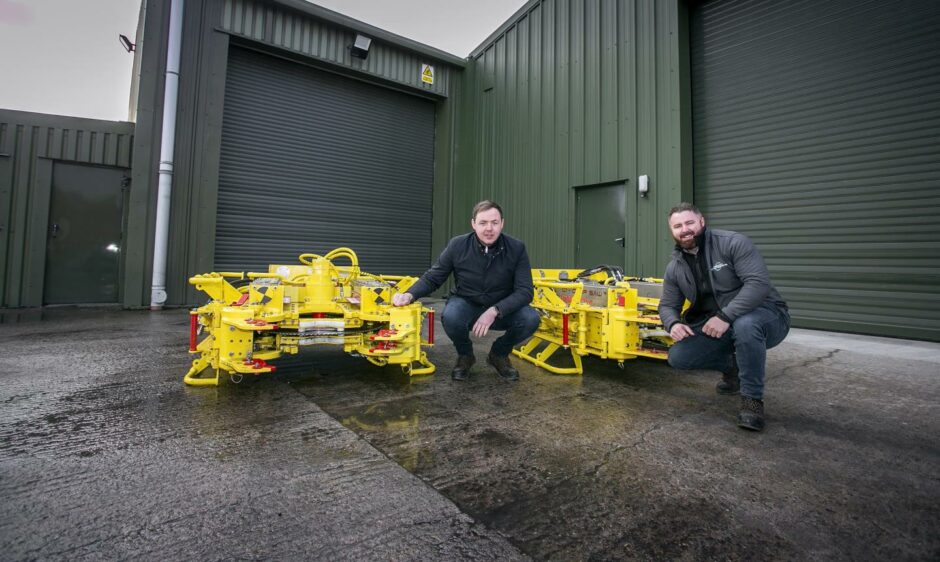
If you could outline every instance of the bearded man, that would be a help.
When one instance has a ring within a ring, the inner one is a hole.
[[[675,342],[669,352],[668,362],[675,368],[716,370],[723,374],[716,391],[724,395],[741,394],[741,406],[737,424],[742,428],[761,432],[765,425],[763,397],[767,350],[781,343],[789,332],[790,318],[787,305],[770,281],[769,272],[761,255],[749,238],[736,232],[706,228],[705,218],[695,205],[683,202],[669,211],[668,224],[677,246],[666,269],[659,312],[663,325]],[[683,314],[682,309],[686,299],[692,304]]]

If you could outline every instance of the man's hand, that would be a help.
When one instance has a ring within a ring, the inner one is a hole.
[[[670,336],[674,341],[678,342],[685,338],[690,336],[694,336],[694,332],[688,325],[676,322],[671,328],[670,331]]]
[[[715,338],[721,338],[731,325],[717,316],[712,316],[705,324],[702,329],[703,333],[708,336]]]
[[[472,329],[472,333],[477,337],[484,337],[487,333],[490,327],[495,321],[498,315],[498,310],[494,307],[490,307],[478,318]]]
[[[414,299],[413,294],[406,292],[402,293],[397,293],[393,295],[392,300],[392,304],[395,306],[406,306],[412,303]]]

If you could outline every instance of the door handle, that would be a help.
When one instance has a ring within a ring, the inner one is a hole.
[[[619,244],[621,247],[625,247],[625,237],[614,238],[614,242]]]
[[[53,223],[52,227],[51,228],[51,236],[52,238],[56,238],[59,231],[60,231],[60,227],[57,223]]]

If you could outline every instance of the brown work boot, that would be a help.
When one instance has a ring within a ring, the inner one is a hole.
[[[471,367],[475,364],[475,355],[459,355],[456,364],[452,371],[452,379],[458,381],[468,380]]]
[[[738,419],[737,425],[742,428],[757,431],[762,431],[765,426],[763,401],[742,395],[742,404]]]
[[[515,381],[519,379],[519,373],[512,365],[509,360],[508,356],[502,356],[496,355],[491,352],[486,359],[488,363],[495,368],[501,379],[508,381]]]
[[[722,379],[716,386],[717,393],[721,395],[734,395],[740,393],[740,385],[739,372],[735,356],[732,356],[732,367],[730,372],[726,373],[722,373]]]

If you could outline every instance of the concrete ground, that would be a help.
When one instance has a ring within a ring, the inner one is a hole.
[[[435,377],[408,378],[395,368],[381,369],[326,346],[283,362],[277,374],[217,388],[188,388],[180,381],[189,364],[187,311],[133,312],[69,309],[0,312],[0,557],[4,560],[128,559],[497,560],[735,559],[940,560],[940,344],[796,330],[768,356],[766,432],[744,432],[734,425],[739,398],[715,395],[716,373],[675,371],[662,363],[637,359],[619,370],[616,363],[587,359],[585,377],[554,376],[516,360],[523,377],[518,383],[503,383],[482,361],[463,384],[449,380],[454,355],[441,330],[429,357],[439,366]],[[483,359],[492,335],[478,344],[477,357]]]

